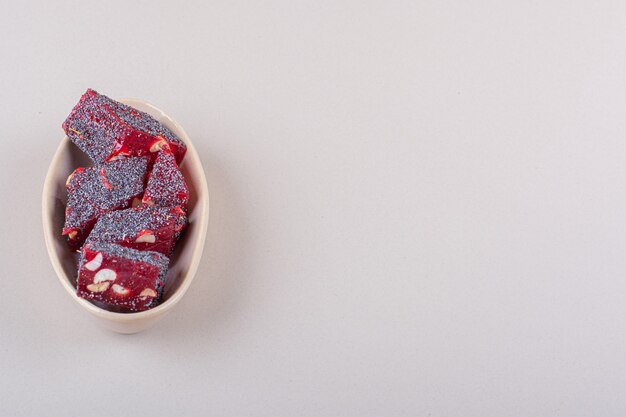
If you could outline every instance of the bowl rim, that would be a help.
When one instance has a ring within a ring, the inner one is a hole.
[[[200,166],[199,189],[204,190],[205,198],[197,200],[195,210],[201,210],[199,218],[203,220],[200,224],[200,239],[194,246],[190,264],[188,270],[181,283],[171,296],[162,303],[151,309],[139,312],[125,313],[112,312],[101,308],[84,299],[77,296],[75,287],[71,284],[70,279],[65,273],[53,247],[52,235],[48,232],[52,229],[49,213],[51,209],[49,197],[55,184],[51,173],[56,172],[60,163],[61,157],[69,139],[63,131],[64,137],[57,148],[47,171],[42,194],[42,216],[44,232],[44,238],[49,258],[59,280],[72,299],[92,314],[100,318],[120,322],[125,322],[155,317],[169,310],[184,296],[195,277],[204,248],[209,219],[209,192],[203,166],[195,148],[188,135],[179,123],[173,118],[154,105],[141,99],[125,98],[117,100],[131,106],[138,104],[151,110],[146,112],[152,116],[159,115],[165,118],[175,126],[179,137],[185,144],[187,148],[185,159],[190,158],[194,160],[196,166]]]

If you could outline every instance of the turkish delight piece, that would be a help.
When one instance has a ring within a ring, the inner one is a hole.
[[[99,242],[92,242],[83,246],[79,267],[77,283],[77,295],[82,298],[101,302],[110,305],[119,307],[128,312],[135,312],[149,309],[157,305],[161,299],[169,261],[167,257],[157,252],[149,251],[140,251],[114,244]]]
[[[62,232],[63,235],[67,235],[71,246],[76,247],[80,246],[99,217],[108,212],[128,207],[134,202],[138,205],[144,189],[148,166],[148,160],[144,157],[134,157],[105,163],[98,166],[76,169],[68,178],[66,182],[68,193],[65,222]]]
[[[189,197],[189,191],[183,175],[179,168],[173,155],[169,152],[165,150],[159,153],[149,176],[142,202],[147,205],[166,207],[181,206],[185,211]]]
[[[84,94],[62,125],[68,137],[97,164],[127,156],[141,156],[146,155],[153,158],[155,153],[162,149],[170,149],[179,164],[182,160],[186,151],[186,146],[175,134],[151,116],[130,106],[118,102],[89,88]]]
[[[113,243],[138,250],[155,251],[168,256],[172,253],[174,246],[187,222],[186,214],[179,206],[167,208],[144,206],[111,212],[100,217],[90,234],[86,242],[88,244],[95,241]]]

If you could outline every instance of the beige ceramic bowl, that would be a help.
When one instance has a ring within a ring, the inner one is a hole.
[[[69,174],[77,167],[92,165],[87,157],[65,136],[53,158],[44,184],[42,210],[45,241],[53,267],[62,285],[73,300],[100,323],[111,330],[121,333],[136,333],[149,327],[173,308],[181,299],[189,287],[197,270],[203,250],[207,229],[209,214],[209,196],[204,171],[197,153],[189,138],[181,126],[159,109],[143,101],[134,99],[123,99],[122,102],[149,114],[173,131],[187,146],[187,152],[181,167],[190,190],[190,199],[188,207],[189,226],[183,237],[178,243],[171,260],[162,303],[153,309],[142,312],[124,314],[107,311],[86,300],[76,296],[77,254],[70,250],[61,232],[64,221],[64,213],[67,196],[65,182]]]

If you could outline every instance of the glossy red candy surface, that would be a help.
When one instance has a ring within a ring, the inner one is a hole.
[[[185,212],[179,207],[164,208],[144,206],[107,213],[99,219],[89,236],[86,243],[95,242],[108,242],[139,250],[155,251],[168,256],[172,253],[174,246],[187,222]]]
[[[186,150],[185,144],[170,130],[148,114],[118,102],[89,88],[84,94],[62,125],[68,137],[97,164],[127,156],[148,156],[153,160],[160,149],[169,149],[179,164],[183,160]]]
[[[67,236],[71,248],[80,252],[77,279],[76,294],[109,311],[126,313],[139,312],[155,307],[161,301],[169,262],[175,246],[188,223],[187,206],[189,199],[189,188],[179,167],[186,152],[186,146],[176,135],[150,115],[88,89],[62,125],[70,140],[94,162],[94,166],[77,168],[66,180],[68,198],[62,235]]]
[[[77,295],[82,298],[101,302],[127,312],[144,311],[158,304],[161,297],[166,274],[169,261],[167,257],[159,253],[150,251],[139,251],[110,243],[92,242],[84,245],[79,266],[77,285]]]

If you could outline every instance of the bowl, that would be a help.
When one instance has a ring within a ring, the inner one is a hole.
[[[54,270],[63,287],[74,301],[97,322],[107,328],[119,333],[130,334],[145,330],[170,311],[182,298],[194,279],[202,254],[207,231],[209,215],[209,195],[204,171],[199,157],[189,137],[178,123],[158,108],[144,101],[136,99],[123,99],[119,101],[149,114],[174,132],[187,146],[186,155],[180,167],[188,184],[190,195],[188,206],[188,215],[189,225],[176,247],[171,259],[162,300],[158,306],[146,311],[131,313],[123,313],[108,311],[87,300],[79,298],[76,294],[77,260],[79,255],[70,249],[65,237],[61,236],[61,231],[64,221],[67,198],[65,182],[69,174],[77,167],[94,165],[66,136],[58,147],[48,170],[43,189],[42,208],[44,236],[48,253]]]

